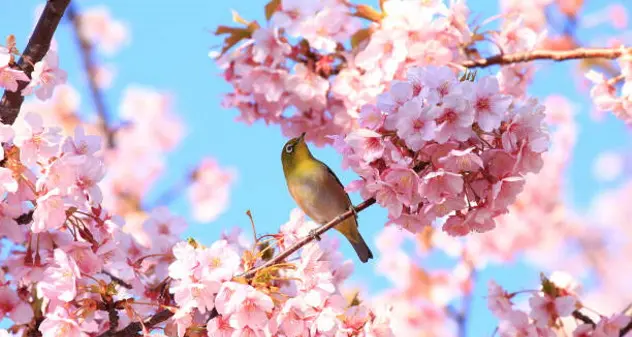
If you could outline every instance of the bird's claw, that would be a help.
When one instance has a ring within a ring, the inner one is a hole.
[[[317,239],[315,240],[320,241],[321,239],[319,235],[315,233],[317,232],[315,231],[317,230],[313,229],[309,231],[309,237],[313,239]]]
[[[350,205],[350,210],[351,210],[354,216],[355,217],[357,218],[358,214],[358,213],[355,207],[352,205],[351,207]]]

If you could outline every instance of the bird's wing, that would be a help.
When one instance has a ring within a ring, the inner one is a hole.
[[[329,174],[334,177],[335,180],[342,189],[345,194],[347,200],[350,207],[353,207],[351,200],[348,194],[344,189],[344,186],[337,176],[331,169],[329,166],[324,163],[321,162],[322,165],[327,169]],[[357,221],[357,214],[353,214],[356,219]]]

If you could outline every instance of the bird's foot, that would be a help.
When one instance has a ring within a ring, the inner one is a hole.
[[[350,207],[350,209],[352,212],[355,218],[356,217],[357,219],[358,213],[356,209],[352,204]]]
[[[318,241],[322,240],[321,239],[319,235],[317,234],[316,233],[316,229],[312,229],[311,231],[310,229],[308,236],[309,234],[309,236],[312,240],[314,239]]]

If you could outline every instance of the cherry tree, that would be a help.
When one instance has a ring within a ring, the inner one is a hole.
[[[581,46],[574,30],[584,3],[578,0],[501,1],[501,13],[485,20],[476,17],[464,1],[387,0],[375,6],[343,0],[273,0],[261,5],[266,22],[252,21],[233,12],[233,26],[218,26],[214,33],[225,40],[221,48],[210,53],[230,87],[222,104],[239,112],[238,123],[278,125],[284,136],[293,137],[307,131],[307,140],[317,146],[335,148],[357,178],[345,188],[360,194],[365,201],[320,227],[295,208],[276,233],[257,236],[253,221],[254,240],[246,240],[235,230],[209,245],[180,237],[188,224],[160,203],[147,206],[144,198],[165,168],[165,156],[182,140],[183,124],[171,107],[168,94],[141,87],[127,88],[120,103],[122,122],[113,122],[102,95],[113,74],[95,58],[95,47],[114,54],[126,41],[128,27],[110,15],[106,7],[80,9],[68,0],[48,0],[23,51],[12,35],[0,49],[1,121],[0,186],[2,194],[0,231],[11,253],[1,262],[0,310],[12,324],[0,336],[337,336],[465,336],[471,297],[486,296],[489,310],[500,320],[496,330],[499,336],[624,336],[632,327],[632,315],[626,294],[630,277],[616,270],[626,265],[631,245],[627,244],[631,183],[600,196],[597,215],[589,217],[564,203],[563,178],[579,133],[570,103],[559,95],[541,101],[528,94],[540,62],[580,60],[581,89],[590,96],[598,113],[610,113],[626,123],[632,120],[632,51],[620,38],[598,47]],[[352,215],[369,207],[383,207],[388,214],[377,240],[377,267],[394,285],[376,297],[349,292],[344,283],[353,272],[353,262],[344,259],[332,237],[314,240]],[[227,206],[234,173],[209,157],[201,161],[180,184],[164,196],[186,192],[196,220],[213,221]],[[531,289],[508,290],[497,282],[489,282],[487,294],[473,294],[476,272],[491,263],[506,263],[520,254],[548,257],[539,262],[557,270],[562,265],[568,272],[543,273]],[[62,17],[71,21],[97,115],[90,119],[78,113],[78,93],[70,86],[53,37]],[[434,252],[443,252],[459,260],[452,268],[428,269],[421,263]],[[621,8],[611,7],[609,13],[592,13],[591,21],[609,20],[620,29],[626,21]],[[601,282],[595,292],[586,292],[571,273],[589,272]],[[617,164],[617,158],[605,157],[601,164],[606,172]],[[402,245],[411,240],[418,254],[409,254]]]

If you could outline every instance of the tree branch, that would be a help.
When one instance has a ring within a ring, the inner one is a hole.
[[[48,51],[55,31],[70,1],[71,0],[48,0],[42,13],[31,36],[23,54],[16,65],[30,78],[34,64],[42,60]],[[28,82],[18,81],[18,89],[14,92],[6,90],[0,102],[0,120],[5,124],[13,124],[17,117],[24,99],[20,92],[27,86]]]
[[[313,235],[308,236],[302,239],[287,249],[260,266],[252,269],[238,276],[240,277],[251,278],[259,271],[266,268],[281,262],[308,243],[351,216],[358,212],[360,212],[376,203],[376,198],[370,198],[355,206],[354,209],[347,211],[339,215],[331,221],[315,230]],[[97,337],[123,337],[134,336],[142,330],[143,325],[139,322],[130,323],[126,328],[117,332],[105,332]],[[163,322],[172,317],[175,313],[165,309],[155,314],[144,322],[144,327],[151,327]],[[413,167],[416,172],[422,171],[429,163],[423,162]],[[213,319],[219,315],[215,308],[211,312],[209,320]]]
[[[165,321],[174,315],[170,310],[164,309],[143,322],[143,324],[139,322],[135,322],[131,323],[123,329],[117,332],[109,331],[105,332],[97,337],[125,337],[136,336],[139,332],[143,330],[143,326],[150,328]]]
[[[376,203],[376,198],[370,198],[355,206],[354,209],[346,211],[324,225],[317,228],[312,235],[306,237],[297,242],[259,267],[254,268],[240,275],[241,277],[250,278],[256,275],[257,272],[263,269],[270,267],[283,261],[292,254],[316,238],[353,215],[357,212],[360,212]],[[424,169],[429,164],[423,161],[413,169],[418,172]]]
[[[114,147],[114,135],[109,118],[109,114],[101,91],[96,81],[97,71],[95,64],[92,45],[81,33],[81,21],[74,4],[70,4],[67,10],[68,18],[72,24],[76,42],[80,48],[80,52],[84,69],[87,75],[88,84],[95,107],[100,119],[100,127],[106,138],[108,148]]]
[[[355,210],[349,210],[339,215],[335,218],[324,225],[319,227],[314,231],[313,235],[305,237],[287,249],[257,268],[254,268],[244,273],[240,276],[247,278],[251,278],[259,271],[279,263],[304,246],[316,238],[353,215],[357,212],[360,212],[377,202],[375,198],[370,198],[355,206]]]
[[[464,61],[459,64],[467,68],[483,68],[495,65],[504,65],[528,62],[538,60],[550,60],[558,62],[567,60],[595,58],[615,59],[625,54],[632,54],[632,48],[579,48],[565,51],[541,50],[536,50],[528,52],[509,54],[499,54],[486,58]]]
[[[574,310],[572,313],[572,316],[576,319],[586,324],[590,324],[593,327],[597,326],[596,325],[594,321],[589,317],[584,314],[578,310]]]

